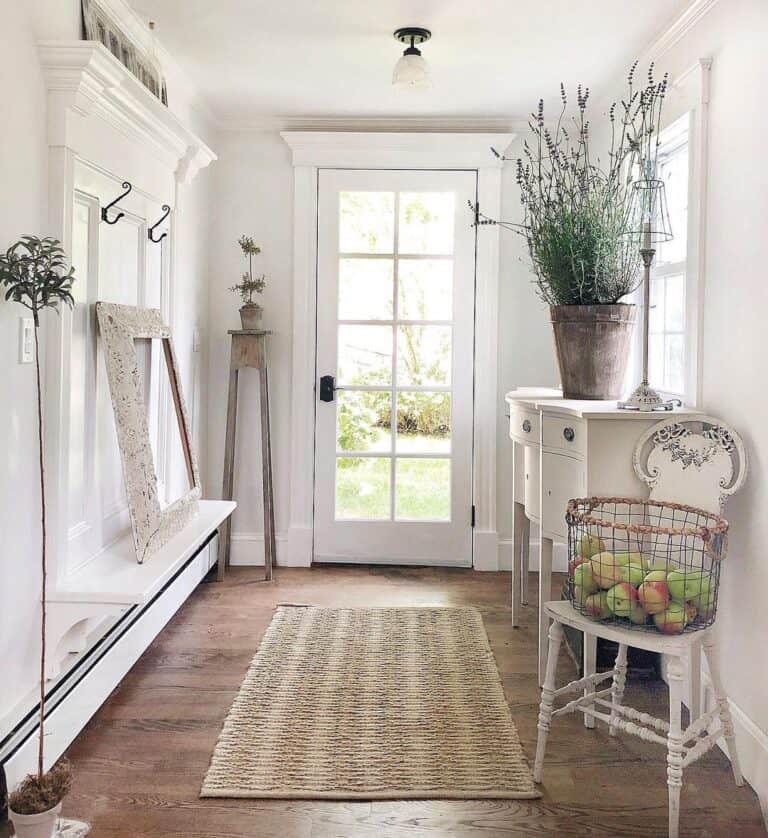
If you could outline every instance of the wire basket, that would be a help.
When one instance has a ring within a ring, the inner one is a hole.
[[[569,566],[564,593],[577,611],[595,620],[616,623],[632,629],[674,634],[706,628],[715,621],[721,562],[726,556],[728,523],[720,516],[688,505],[652,500],[594,497],[570,500],[567,509]]]

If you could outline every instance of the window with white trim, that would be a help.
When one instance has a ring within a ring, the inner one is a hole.
[[[688,351],[686,311],[689,169],[689,123],[686,117],[675,122],[662,133],[657,166],[657,176],[664,181],[673,237],[670,241],[659,244],[651,271],[650,288],[649,384],[657,390],[682,398],[686,398],[686,375],[689,360],[686,356]]]

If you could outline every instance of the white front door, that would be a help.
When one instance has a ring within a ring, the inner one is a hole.
[[[319,175],[318,214],[317,365],[314,560],[472,566],[472,454],[475,234],[466,202],[475,200],[478,179],[475,171],[400,171],[320,170]]]

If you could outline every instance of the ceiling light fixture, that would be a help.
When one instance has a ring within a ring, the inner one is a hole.
[[[432,86],[429,66],[416,45],[422,44],[431,38],[431,32],[427,29],[416,27],[399,28],[393,33],[396,40],[409,45],[395,66],[392,81],[393,85],[400,89],[424,89]]]

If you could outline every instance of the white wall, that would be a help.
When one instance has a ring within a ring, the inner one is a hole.
[[[0,423],[0,528],[2,546],[0,550],[0,657],[3,671],[0,705],[0,717],[14,704],[19,692],[30,685],[38,646],[40,537],[38,516],[39,500],[36,466],[35,384],[34,365],[18,365],[18,319],[23,310],[17,305],[0,302]],[[0,204],[0,247],[4,250],[23,233],[39,233],[44,215],[46,183],[45,92],[35,48],[35,39],[25,10],[16,0],[0,0],[0,27],[5,35],[0,53],[0,123],[14,129],[0,131],[0,183],[3,189]]]
[[[659,65],[677,75],[701,57],[712,56],[706,242],[706,282],[704,291],[703,408],[733,425],[743,436],[752,463],[746,487],[728,503],[727,516],[731,523],[730,548],[722,576],[717,627],[721,640],[726,687],[734,703],[756,726],[768,747],[768,669],[765,665],[768,636],[768,562],[765,555],[768,542],[768,486],[765,475],[768,464],[768,407],[764,368],[768,345],[765,320],[768,297],[765,264],[765,231],[768,218],[768,175],[765,163],[768,134],[768,114],[762,98],[768,88],[768,63],[765,52],[768,35],[768,6],[761,0],[721,0],[697,26],[658,61]],[[768,750],[759,780],[750,780],[768,798]]]
[[[236,242],[242,234],[251,235],[263,251],[255,260],[254,270],[266,274],[267,284],[261,302],[265,309],[263,325],[274,332],[268,341],[275,506],[279,558],[281,541],[288,524],[291,351],[293,173],[289,150],[276,131],[222,134],[217,143],[219,159],[216,166],[209,294],[210,323],[207,486],[211,496],[220,497],[221,489],[230,345],[227,329],[239,328],[239,297],[227,290],[238,282],[247,265]],[[261,476],[259,448],[258,373],[248,370],[241,372],[234,495],[239,505],[234,517],[232,561],[263,562]]]
[[[34,365],[18,365],[18,318],[25,310],[16,304],[1,301],[0,306],[0,405],[0,432],[3,443],[0,454],[0,659],[3,668],[0,683],[0,736],[15,719],[19,705],[35,687],[39,644],[40,557],[39,498],[36,458],[36,422]],[[80,0],[20,3],[15,0],[0,0],[0,29],[3,33],[3,48],[0,52],[0,121],[13,129],[0,131],[0,248],[5,249],[22,234],[47,234],[47,176],[46,95],[36,49],[37,40],[75,37],[74,21],[79,21]],[[207,365],[204,352],[192,353],[193,328],[198,324],[204,341],[207,323],[208,236],[210,213],[210,173],[203,171],[190,186],[180,187],[179,208],[175,233],[176,273],[172,318],[183,387],[193,416],[201,462],[205,461]],[[193,121],[193,128],[207,141],[204,115],[194,112],[195,95],[185,89],[176,75],[177,105],[170,104],[180,117]]]

